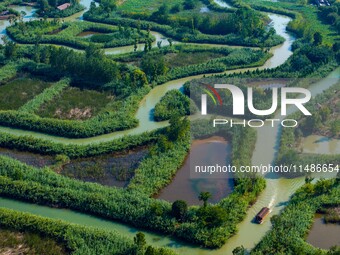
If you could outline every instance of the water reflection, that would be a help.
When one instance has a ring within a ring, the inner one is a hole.
[[[223,173],[219,175],[210,176],[211,178],[205,176],[203,177],[199,175],[194,176],[191,172],[193,166],[208,165],[214,165],[218,164],[223,166],[230,163],[231,149],[231,144],[226,141],[221,137],[212,137],[204,140],[195,140],[192,145],[190,153],[181,169],[177,171],[177,173],[172,182],[165,188],[161,192],[158,197],[159,198],[172,202],[179,199],[184,200],[190,205],[195,205],[200,204],[198,197],[201,192],[210,192],[212,196],[209,202],[216,203],[233,191],[233,184],[232,175]]]
[[[326,137],[315,135],[310,135],[310,136],[303,138],[303,139],[300,146],[300,150],[304,153],[325,154],[329,155],[340,154],[340,140],[338,139],[334,139]]]
[[[340,224],[325,224],[323,219],[323,215],[319,214],[316,214],[314,221],[314,223],[309,233],[307,238],[307,242],[308,242],[314,246],[317,247],[324,249],[328,249],[336,245],[340,245]]]

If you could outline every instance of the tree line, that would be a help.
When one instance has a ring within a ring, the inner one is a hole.
[[[166,248],[158,248],[148,245],[145,240],[144,234],[139,232],[135,236],[134,240],[124,237],[116,231],[114,230],[107,231],[73,224],[58,220],[46,218],[26,213],[14,211],[9,209],[1,208],[0,211],[0,225],[2,228],[31,233],[36,233],[40,235],[49,237],[66,246],[68,252],[73,255],[92,254],[110,254],[133,255],[175,255],[176,253]]]

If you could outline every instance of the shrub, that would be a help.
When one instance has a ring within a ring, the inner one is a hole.
[[[188,206],[186,202],[182,200],[177,200],[172,204],[172,208],[171,212],[174,217],[179,221],[182,221],[185,217],[186,215],[188,210]]]
[[[135,254],[138,247],[132,240],[122,236],[118,232],[114,231],[101,230],[74,224],[67,223],[63,221],[45,218],[27,213],[18,212],[0,207],[0,227],[5,228],[32,233],[37,233],[43,236],[47,236],[54,239],[58,242],[64,244],[73,255],[90,254],[115,254],[128,255]],[[156,248],[152,247],[155,255],[175,255],[175,252],[164,248]]]
[[[179,91],[177,90],[172,90],[167,92],[155,106],[154,115],[155,120],[158,121],[169,120],[172,116],[177,115],[182,116],[186,115],[190,115],[190,113],[194,113],[197,108],[193,108],[192,112],[191,110],[190,112],[190,106],[195,104],[190,104],[190,99]]]

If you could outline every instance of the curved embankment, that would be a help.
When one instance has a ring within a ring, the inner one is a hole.
[[[197,75],[170,81],[162,85],[157,86],[151,90],[147,96],[141,101],[140,106],[136,114],[136,117],[139,121],[140,125],[136,128],[112,133],[89,138],[84,138],[76,139],[59,137],[42,133],[0,126],[0,132],[13,134],[18,136],[27,135],[52,141],[67,144],[87,144],[113,140],[125,135],[134,134],[138,134],[143,132],[157,129],[166,126],[168,122],[155,122],[150,114],[162,96],[164,96],[167,91],[174,89],[180,89],[185,82],[198,78],[202,78],[204,75]],[[259,69],[274,68],[284,63],[292,53],[290,49],[292,43],[295,38],[286,32],[285,28],[291,19],[287,17],[275,14],[269,14],[269,16],[272,20],[271,26],[273,26],[278,34],[285,38],[286,41],[282,44],[271,49],[272,57],[266,61],[264,65],[258,68]],[[226,74],[230,73],[251,71],[257,69],[257,66],[253,68],[247,68],[225,71]],[[127,46],[125,47],[119,47],[116,52],[111,51],[111,53],[119,53],[129,49],[130,53],[133,46]],[[159,38],[164,38],[158,33],[154,33]]]
[[[231,254],[233,249],[237,246],[243,245],[247,248],[252,248],[263,236],[270,227],[269,219],[263,225],[256,225],[251,223],[252,219],[261,207],[268,206],[272,209],[272,215],[277,214],[294,191],[303,183],[303,179],[295,179],[291,180],[283,179],[278,179],[272,176],[267,176],[267,188],[261,195],[255,205],[249,209],[247,217],[239,226],[239,231],[237,235],[233,237],[219,250],[207,250],[196,247],[192,247],[169,238],[155,234],[147,233],[147,241],[155,245],[172,247],[181,254],[195,254],[199,255],[212,254],[220,255]],[[0,132],[11,133],[17,135],[31,135],[34,137],[47,139],[63,143],[73,143],[86,144],[112,140],[127,134],[135,134],[165,126],[167,122],[155,123],[150,114],[151,111],[159,100],[168,90],[181,88],[184,82],[204,76],[200,75],[172,81],[156,87],[144,98],[136,115],[141,124],[138,128],[90,138],[80,139],[70,139],[52,136],[39,133],[10,128],[0,127]],[[125,225],[113,222],[108,222],[95,217],[77,213],[67,210],[54,209],[0,198],[0,206],[11,208],[21,211],[26,211],[53,218],[58,218],[76,223],[94,226],[104,228],[115,229],[128,236],[134,235],[136,230]],[[278,127],[273,128],[266,126],[258,130],[258,139],[253,157],[253,164],[271,163],[275,157],[277,149],[277,145],[280,135],[280,131]],[[273,57],[258,69],[273,68],[280,65],[285,62],[292,53],[290,48],[294,38],[286,32],[285,28],[290,19],[286,17],[274,14],[268,14],[273,21],[272,24],[278,34],[282,36],[286,39],[285,43],[279,46],[272,48]],[[319,82],[311,88],[313,96],[320,93],[332,85],[328,78]],[[131,50],[129,46],[110,50],[110,53],[120,53]],[[251,70],[255,70],[257,68],[248,68],[224,72],[228,73]],[[339,80],[339,70],[331,73],[329,77],[333,77]],[[82,17],[78,14],[71,18]]]

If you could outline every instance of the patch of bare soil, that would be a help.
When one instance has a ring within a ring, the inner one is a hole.
[[[58,108],[55,112],[55,114],[54,115],[60,118],[61,117],[65,117],[68,119],[76,119],[78,120],[91,118],[92,116],[92,112],[91,108],[87,107],[82,109],[78,108],[74,108],[72,109],[67,113],[62,112],[62,110]]]
[[[18,255],[27,254],[29,250],[30,249],[23,244],[23,234],[19,233],[15,235],[16,236],[10,235],[6,237],[3,237],[3,240],[0,240],[0,254],[3,255]],[[12,239],[14,238],[15,240]]]

